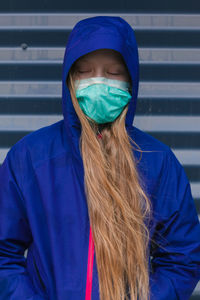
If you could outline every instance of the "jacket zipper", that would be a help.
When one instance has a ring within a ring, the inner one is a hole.
[[[92,236],[92,232],[91,227],[90,225],[89,242],[88,255],[87,272],[86,287],[85,300],[91,300],[92,292],[92,284],[93,268],[94,250],[94,242]],[[98,138],[102,138],[102,134],[98,131],[98,135],[97,133]]]
[[[89,241],[88,256],[87,271],[86,288],[85,300],[91,300],[92,288],[93,265],[94,253],[94,243],[92,238],[92,234],[91,227],[90,228]]]

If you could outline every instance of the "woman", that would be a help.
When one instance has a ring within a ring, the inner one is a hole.
[[[188,179],[183,168],[169,147],[133,125],[138,93],[139,72],[138,51],[134,33],[130,25],[120,17],[98,16],[82,20],[75,25],[69,37],[63,62],[62,95],[63,120],[35,131],[18,141],[9,151],[0,169],[0,299],[21,300],[25,299],[76,300],[105,300],[138,299],[142,300],[189,299],[200,277],[200,226]],[[27,260],[23,253],[28,248]]]

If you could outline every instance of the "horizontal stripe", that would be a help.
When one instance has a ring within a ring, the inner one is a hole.
[[[150,115],[144,116],[138,116],[136,115],[134,119],[134,125],[140,129],[144,131],[165,132],[200,132],[200,116],[148,116]],[[17,131],[24,131],[25,128],[27,131],[34,130],[41,128],[41,127],[49,125],[63,119],[63,115],[57,115],[0,115],[0,131],[11,131],[9,130]]]
[[[29,131],[33,131],[38,129],[42,127],[50,125],[64,118],[63,117],[62,115],[38,115],[40,116],[34,115],[18,115],[14,116],[4,115],[0,115],[0,130],[3,131],[11,131],[9,130],[16,131],[21,131],[19,130],[25,131],[23,130]]]
[[[190,182],[191,186],[191,189],[193,198],[200,198],[200,183],[196,182],[197,183]]]
[[[44,29],[39,30],[29,29],[31,30],[25,29],[13,30],[5,29],[1,29],[0,32],[1,37],[0,42],[0,47],[11,47],[9,46],[17,47],[21,47],[21,49],[27,49],[27,45],[29,47],[39,46],[44,47],[44,46],[51,47],[49,46],[58,47],[65,47],[70,33],[70,30],[64,29],[66,30]],[[192,32],[192,38],[193,36],[200,33],[197,31]],[[195,44],[198,48],[198,42],[196,38],[195,43]],[[188,39],[187,41],[186,45],[188,43]],[[140,33],[143,34],[143,32]],[[189,42],[192,43],[192,41]],[[176,38],[177,40],[177,35]],[[200,43],[199,46],[200,48]]]
[[[59,63],[59,64],[63,62],[65,48],[61,47],[29,47],[25,50],[24,50],[20,47],[1,47],[0,50],[0,62],[3,63],[16,63],[16,62],[33,64],[33,63],[37,62],[47,63],[51,62]]]
[[[200,214],[200,199],[192,197],[194,198],[194,200],[195,206],[198,213]]]
[[[198,182],[196,183],[200,182],[200,166],[196,165],[190,166],[192,165],[184,165],[184,169],[187,176],[190,182],[195,182],[193,183]]]
[[[60,96],[61,94],[61,84],[63,84],[59,81],[41,81],[43,82],[37,81],[13,81],[15,82],[9,81],[1,81],[0,84],[0,91],[1,97],[8,97],[10,96],[15,97],[13,96],[22,97],[31,97],[29,96],[39,97],[43,96],[51,98],[56,96]]]
[[[145,81],[146,82],[150,81],[159,82],[168,81],[176,83],[177,82],[200,82],[200,63],[199,65],[193,64],[184,64],[186,65],[178,64],[167,64],[163,63],[157,64],[151,63],[153,64],[141,64],[140,67],[140,77],[141,81]],[[15,76],[11,77],[9,73],[7,76],[8,72],[7,70],[9,66],[5,67],[1,66],[3,72],[5,77],[0,79],[6,79],[11,80],[15,79]],[[38,79],[46,79],[46,78],[43,74],[43,78],[38,73]],[[13,70],[10,65],[10,72],[15,70]],[[19,72],[19,79],[21,79],[21,75]],[[19,69],[19,71],[22,70],[22,67],[17,69]],[[55,78],[53,79],[59,79],[59,77]],[[28,73],[28,69],[27,71],[23,71]],[[33,71],[34,73],[34,69],[32,67]],[[54,72],[56,73],[56,68]]]
[[[199,133],[197,132],[149,132],[145,131],[149,134],[165,144],[172,148],[175,148],[181,150],[198,149],[199,151],[200,147],[200,144]],[[10,147],[20,139],[27,135],[30,131],[25,130],[25,127],[23,130],[17,131],[13,131],[12,129],[9,131],[0,131],[0,138],[1,144],[0,146],[6,148],[6,147]],[[53,113],[51,114],[55,114],[55,112]]]
[[[190,97],[195,98],[199,98],[200,94],[200,86],[199,82],[189,82],[191,83],[185,82],[153,82],[147,81],[149,82],[140,82],[139,87],[139,91],[138,96],[143,97],[155,97],[160,98],[179,97],[186,98]]]
[[[8,151],[9,151],[10,148],[0,148],[0,164],[2,164],[6,156]]]
[[[173,132],[200,132],[200,116],[153,116],[149,115],[145,116],[137,116],[136,114],[134,121],[134,125],[140,129],[145,131],[164,132],[162,131]]]
[[[200,148],[200,144],[199,133],[197,132],[165,132],[151,132],[145,131],[149,134],[170,147],[173,148],[184,150],[194,149],[199,150]],[[6,147],[10,147],[20,139],[24,137],[26,135],[32,131],[28,131],[24,128],[23,130],[17,131],[13,131],[12,129],[9,131],[0,131],[0,142],[1,140],[0,146],[6,148]],[[52,110],[52,114],[55,115],[55,110],[54,113],[52,108]]]
[[[200,298],[200,294],[195,295],[197,294],[195,294],[191,296],[190,300],[199,300]]]
[[[0,110],[1,114],[13,115],[22,114],[33,114],[31,115],[39,114],[37,115],[44,114],[55,114],[62,114],[62,110],[61,99],[58,97],[29,97],[25,98],[21,97],[17,98],[18,97],[7,97],[5,98],[0,96]],[[0,139],[1,141],[1,136]]]
[[[197,132],[157,132],[151,131],[150,133],[147,129],[146,132],[157,139],[166,144],[172,148],[187,149],[200,149],[200,142],[199,133]]]
[[[199,98],[184,98],[186,99],[180,98],[144,98],[138,97],[137,110],[137,115],[144,115],[148,114],[155,115],[180,115],[186,115],[191,116],[200,115],[200,95]],[[2,102],[2,108],[0,106],[0,109],[4,110],[5,105],[6,104]],[[12,106],[8,106],[7,104],[8,108]],[[1,101],[0,104],[1,106]]]
[[[52,98],[41,95],[41,97],[34,97],[34,95],[25,97],[15,96],[11,95],[7,97],[0,96],[0,110],[1,114],[53,114],[51,113],[57,114],[62,113],[61,100],[60,96],[55,96]],[[137,115],[148,115],[146,114],[155,115],[174,115],[174,114],[178,116],[185,115],[191,116],[200,115],[200,98],[184,98],[186,99],[178,98],[146,98],[138,97],[137,110]]]
[[[172,148],[172,152],[173,151],[175,155],[181,163],[181,164],[186,165],[191,165],[200,166],[200,149],[198,150],[191,149],[189,150],[177,150]]]
[[[148,82],[140,81],[139,88],[138,97],[143,97],[166,98],[175,97],[190,98],[200,98],[200,83],[198,82],[154,82],[146,81]],[[61,92],[62,82],[60,81],[0,81],[0,93],[1,97],[17,96],[18,97],[27,97],[31,96],[40,97],[42,96],[49,97],[61,96]]]
[[[31,133],[31,131],[26,131],[25,129],[22,131],[0,131],[0,147],[5,148],[9,148],[22,138],[29,133]]]
[[[18,47],[2,47],[0,50],[0,64],[16,64],[16,62],[22,64],[33,64],[37,63],[45,64],[49,63],[54,64],[62,64],[64,56],[65,48],[61,47],[29,47],[25,50]],[[138,48],[139,54],[140,64],[159,64],[163,63],[170,64],[183,64],[181,65],[193,64],[197,65],[200,64],[200,49],[188,48]]]
[[[96,16],[96,13],[33,13],[0,13],[0,28],[5,28],[15,30],[29,27],[33,29],[42,28],[46,28],[45,27],[54,29],[59,28],[71,28],[79,21],[86,18]],[[162,30],[179,29],[183,30],[184,29],[200,30],[200,25],[199,21],[200,17],[200,14],[165,14],[153,13],[149,14],[139,13],[135,14],[117,13],[103,13],[102,11],[101,15],[115,16],[119,16],[125,19],[130,25],[136,29],[143,29],[148,30],[152,28]]]
[[[139,48],[139,57],[141,64],[159,64],[163,63],[170,64],[179,64],[183,65],[192,64],[199,65],[200,63],[200,49],[188,48]]]
[[[31,97],[25,98],[17,97],[13,98],[12,96],[4,98],[0,96],[0,110],[1,114],[13,115],[22,114],[30,114],[34,115],[36,114],[40,115],[42,114],[46,115],[51,114],[62,114],[61,98],[57,97],[52,98],[44,97]],[[200,116],[200,99],[183,99],[182,101],[179,99],[170,100],[166,99],[161,99],[159,100],[139,98],[137,106],[137,116],[147,115],[149,114],[154,116],[167,115],[174,115],[174,111],[177,116],[185,115],[192,116]]]
[[[29,64],[17,62],[14,64],[10,64],[0,63],[0,67],[1,71],[0,76],[0,80],[7,81],[15,81],[17,77],[17,81],[26,80],[35,80],[39,81],[44,80],[49,80],[53,81],[60,80],[62,72],[62,65],[49,62],[43,64],[42,62],[38,63],[36,62],[32,64],[28,63]],[[199,73],[200,66],[195,64],[190,65],[190,64],[185,65],[177,64],[158,64],[140,64],[140,77],[141,81],[146,82],[150,81],[159,82],[167,81],[182,82],[200,82],[200,71]]]
[[[194,292],[193,293],[194,295],[199,294],[200,296],[200,281],[199,281],[195,288]]]

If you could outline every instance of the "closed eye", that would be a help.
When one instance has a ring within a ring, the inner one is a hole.
[[[77,72],[82,73],[86,73],[91,71],[82,71],[80,70]]]
[[[113,73],[109,72],[109,74],[116,75],[122,75],[119,73]]]

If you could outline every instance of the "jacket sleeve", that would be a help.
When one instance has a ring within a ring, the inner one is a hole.
[[[151,248],[151,264],[153,271],[150,276],[150,300],[188,300],[200,279],[200,225],[194,201],[192,197],[190,184],[187,176],[182,166],[170,148],[166,152],[165,161],[156,194],[157,207],[154,218],[158,220],[153,238],[159,246],[154,244],[154,247]]]
[[[42,300],[41,296],[37,294],[32,285],[32,282],[26,271],[26,259],[23,252],[28,248],[32,240],[32,237],[26,216],[24,201],[20,187],[20,179],[21,165],[15,153],[14,146],[9,151],[0,168],[0,300],[23,300],[27,299],[32,300]]]

